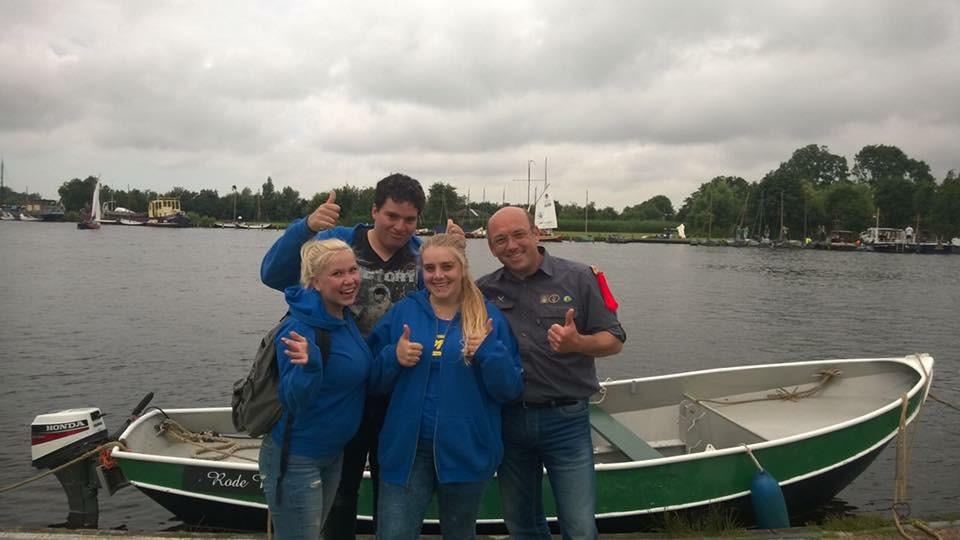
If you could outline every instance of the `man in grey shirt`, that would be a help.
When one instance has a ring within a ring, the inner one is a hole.
[[[620,353],[626,336],[614,312],[606,308],[593,271],[586,265],[550,256],[538,243],[538,231],[527,212],[517,207],[507,207],[496,212],[488,221],[488,242],[491,252],[503,264],[502,268],[478,280],[480,291],[503,312],[518,340],[524,372],[525,387],[521,400],[503,407],[504,458],[498,472],[504,516],[511,537],[518,539],[550,539],[550,533],[543,508],[541,491],[543,468],[547,470],[557,508],[558,520],[564,538],[591,539],[597,537],[595,521],[595,477],[588,400],[599,389],[594,358]]]

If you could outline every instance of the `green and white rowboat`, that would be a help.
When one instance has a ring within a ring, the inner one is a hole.
[[[899,432],[901,408],[905,407],[907,423],[915,418],[928,392],[934,361],[928,354],[892,358],[828,360],[724,368],[604,383],[591,408],[597,479],[597,525],[602,532],[622,532],[648,529],[665,512],[697,512],[714,505],[732,507],[746,523],[751,519],[750,486],[756,470],[747,449],[781,485],[791,517],[801,516],[823,505],[858,476]],[[188,524],[240,530],[264,529],[267,509],[261,492],[256,462],[259,442],[233,429],[230,408],[151,410],[135,421],[120,436],[127,450],[116,448],[111,453],[130,482]],[[183,442],[172,436],[157,434],[162,422],[169,419],[190,432],[213,432],[226,441],[218,452],[208,450],[214,443]],[[493,481],[483,501],[478,525],[481,532],[504,531],[497,488]],[[360,494],[358,517],[360,531],[371,529],[372,492],[369,477],[365,477]],[[544,477],[545,510],[554,522],[554,504]],[[432,507],[425,522],[425,531],[437,530],[436,510]]]

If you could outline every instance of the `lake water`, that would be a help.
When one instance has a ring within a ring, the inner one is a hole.
[[[259,283],[259,262],[280,231],[256,231],[106,227],[99,231],[78,231],[73,224],[5,222],[0,223],[0,346],[3,374],[0,395],[0,487],[31,477],[29,427],[34,415],[70,407],[97,406],[106,414],[108,429],[116,429],[145,392],[155,391],[154,406],[227,406],[232,382],[245,374],[261,337],[286,311],[281,295]],[[617,379],[734,365],[833,358],[892,356],[928,351],[936,360],[932,394],[954,404],[960,403],[960,256],[909,255],[632,244],[622,245],[566,243],[547,245],[552,254],[602,266],[621,305],[620,316],[629,338],[621,356],[597,360],[601,377]],[[921,415],[909,472],[912,514],[925,517],[955,515],[960,502],[960,413],[929,400]],[[52,476],[0,496],[0,527],[32,527],[62,521],[68,510],[64,494]],[[131,487],[109,498],[101,494],[101,527],[152,531],[177,526],[171,515]],[[836,507],[858,512],[887,512],[894,492],[894,449],[891,444],[862,476],[840,494]],[[498,267],[483,240],[470,240],[468,250],[475,278]]]

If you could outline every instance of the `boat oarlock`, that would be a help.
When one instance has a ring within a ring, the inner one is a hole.
[[[92,407],[63,410],[36,416],[31,425],[31,454],[33,467],[55,474],[67,497],[69,511],[64,525],[68,528],[97,528],[99,516],[98,491],[103,488],[111,495],[117,490],[129,484],[108,453],[114,447],[120,445],[118,441],[120,435],[139,415],[154,395],[150,392],[141,401],[120,429],[110,435],[100,409]]]

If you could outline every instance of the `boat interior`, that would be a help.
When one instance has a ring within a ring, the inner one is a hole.
[[[920,373],[901,362],[879,363],[836,363],[784,365],[776,368],[750,368],[608,383],[591,406],[591,420],[596,461],[600,463],[620,463],[656,459],[760,443],[808,433],[862,417],[896,401],[920,381]]]

